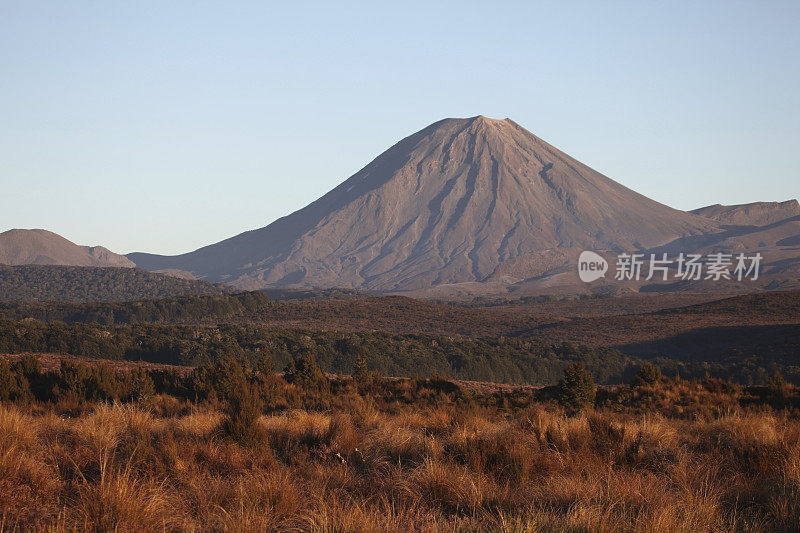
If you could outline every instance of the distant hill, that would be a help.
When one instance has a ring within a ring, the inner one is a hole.
[[[763,226],[776,223],[800,215],[800,204],[794,199],[783,202],[758,202],[736,205],[725,205],[717,204],[693,210],[690,212],[730,225],[742,225]]]
[[[80,246],[55,233],[41,229],[13,229],[0,234],[0,264],[15,265],[35,264],[40,265],[106,266],[115,267],[133,267],[136,265],[124,256],[116,254],[101,246]]]
[[[161,298],[189,294],[225,294],[234,292],[233,287],[196,280],[186,280],[133,268],[48,265],[26,265],[12,266],[0,265],[0,301],[64,301],[79,302],[102,301],[124,301]]]

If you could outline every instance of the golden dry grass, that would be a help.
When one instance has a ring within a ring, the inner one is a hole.
[[[182,417],[158,418],[142,407],[101,404],[75,419],[0,405],[0,531],[215,531],[477,531],[796,531],[800,522],[800,422],[779,412],[733,411],[712,419],[690,420],[660,416],[592,412],[572,417],[537,406],[515,414],[489,412],[467,414],[456,409],[421,409],[383,412],[367,405],[326,413],[296,410],[258,420],[266,436],[265,444],[247,449],[224,438],[219,431],[221,414],[197,409]]]

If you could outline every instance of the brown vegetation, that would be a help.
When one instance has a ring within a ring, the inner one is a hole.
[[[311,391],[271,378],[283,399],[261,414],[247,413],[235,421],[249,438],[229,438],[233,410],[217,402],[194,403],[161,394],[129,404],[5,403],[0,409],[0,530],[84,530],[109,531],[188,530],[445,531],[466,530],[536,531],[794,531],[800,519],[800,423],[790,405],[797,404],[797,390],[776,379],[769,388],[747,389],[720,381],[670,381],[646,369],[635,386],[598,390],[595,406],[569,417],[553,401],[521,389],[485,395],[463,391],[443,380],[375,381],[367,387],[340,380],[335,391]],[[309,395],[325,407],[310,408]]]

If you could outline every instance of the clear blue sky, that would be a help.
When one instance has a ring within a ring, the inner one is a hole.
[[[441,2],[363,3],[333,2],[67,1],[0,1],[0,232],[14,227],[51,229],[81,244],[101,244],[119,252],[181,253],[263,225],[316,199],[401,138],[443,117],[510,117],[539,136],[619,182],[668,205],[684,210],[709,204],[788,199],[800,196],[800,2]]]

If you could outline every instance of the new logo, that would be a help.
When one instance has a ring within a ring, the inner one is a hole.
[[[579,255],[578,266],[578,271],[581,281],[588,283],[592,282],[604,277],[608,269],[608,263],[603,257],[596,253],[591,251],[584,251]]]

